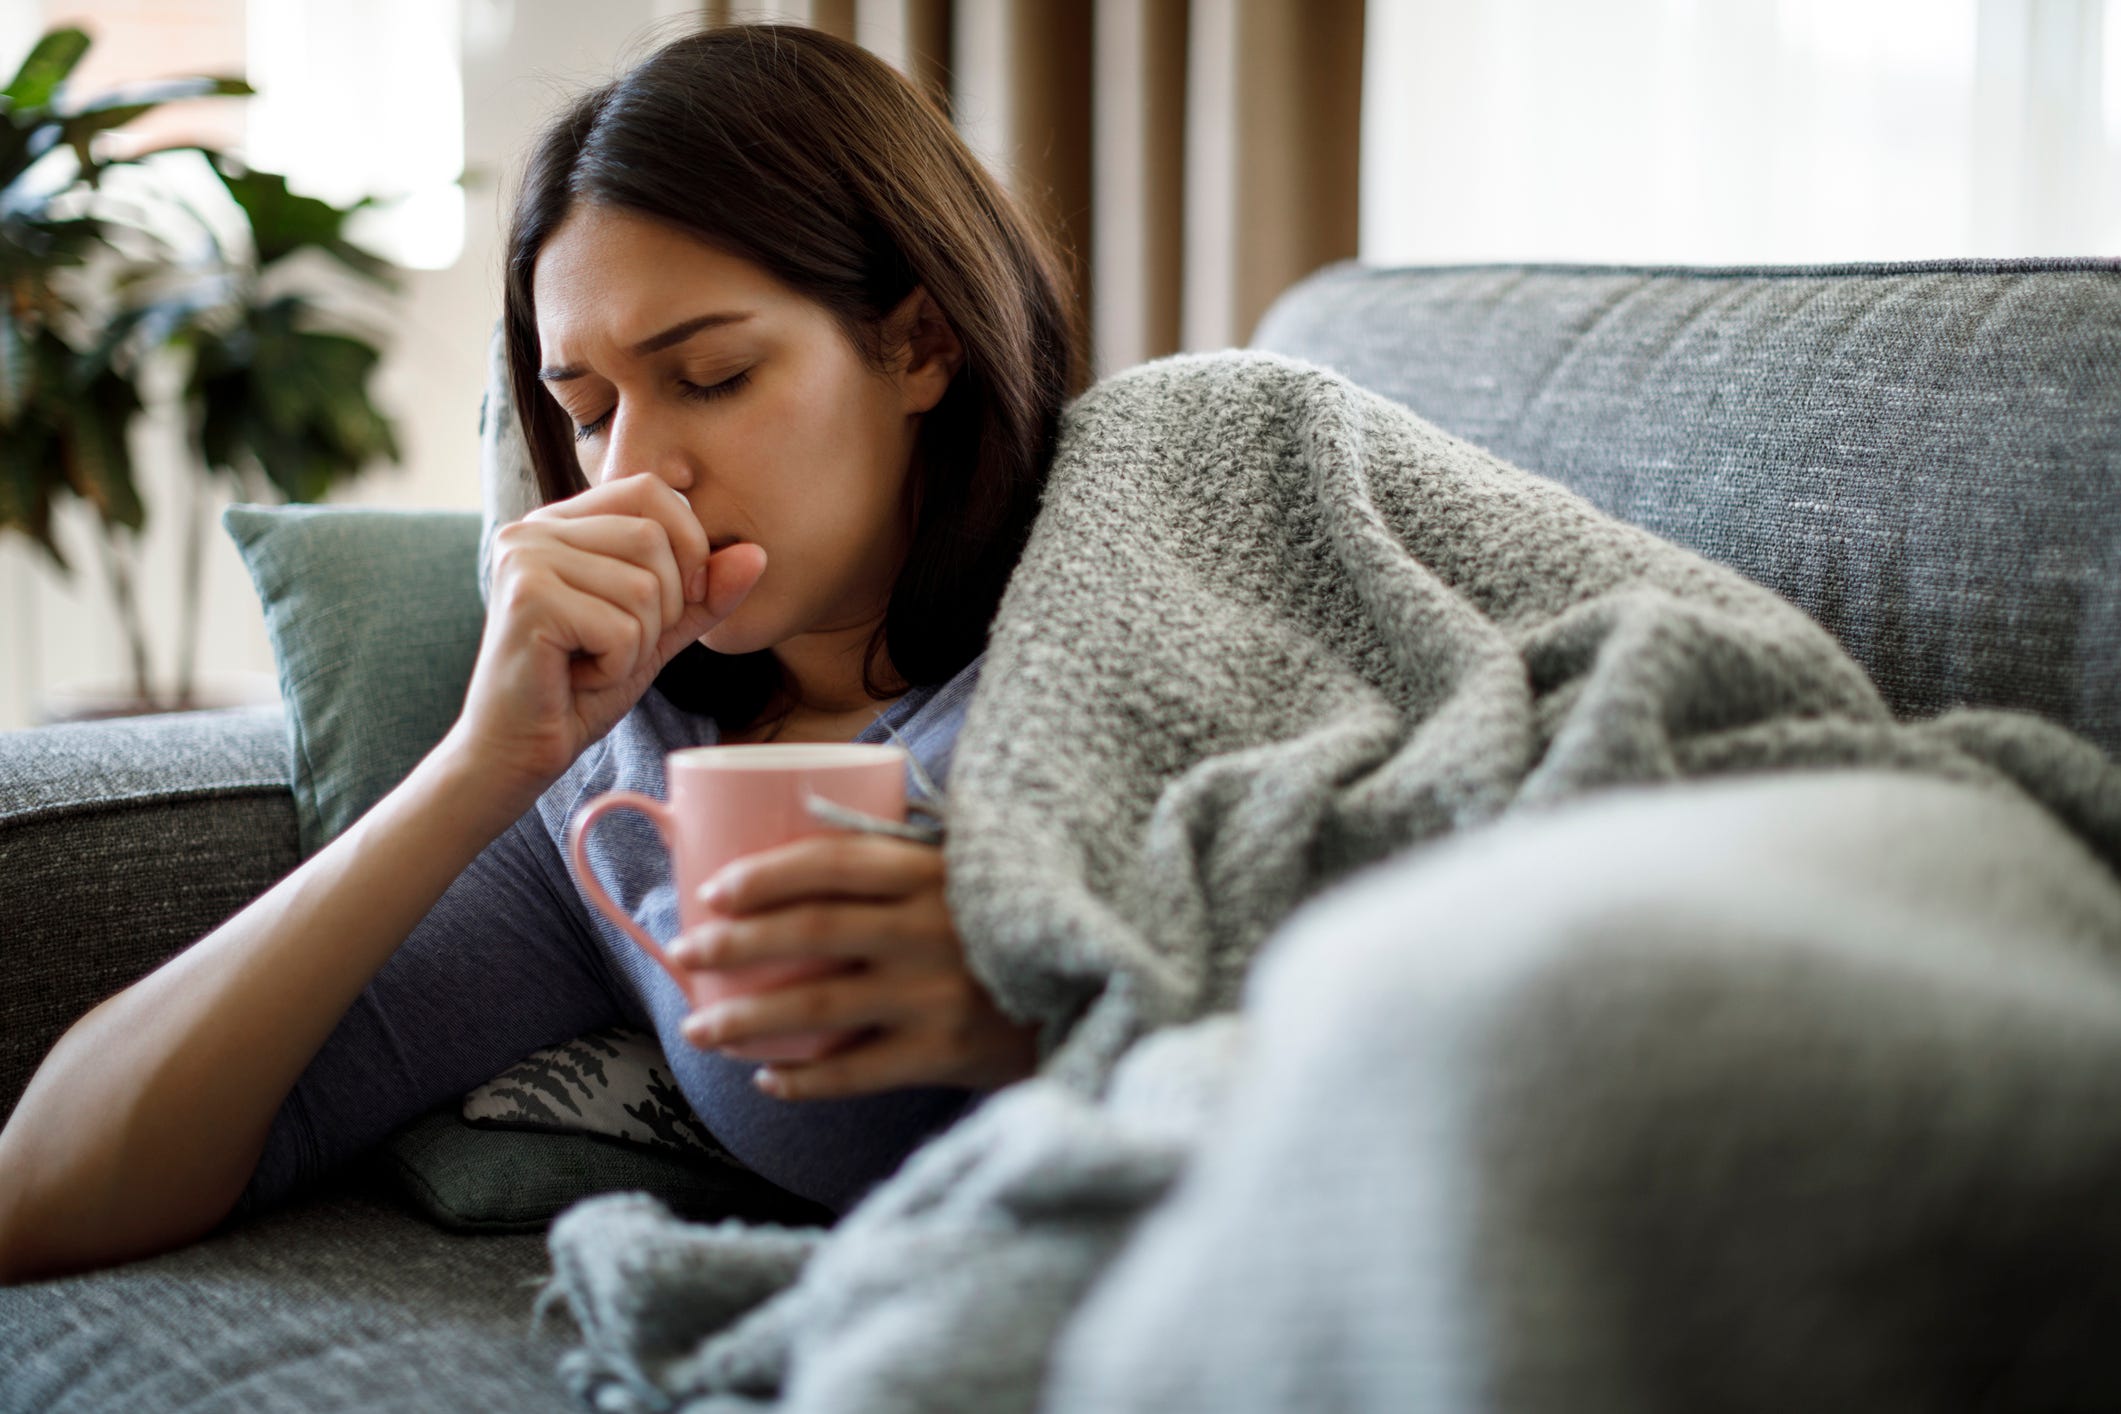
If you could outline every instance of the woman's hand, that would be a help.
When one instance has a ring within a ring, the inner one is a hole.
[[[655,475],[640,474],[597,485],[569,499],[540,508],[495,532],[487,622],[462,713],[450,735],[449,749],[468,753],[495,787],[536,795],[634,705],[669,660],[734,611],[765,571],[765,551],[743,542],[711,554],[706,534],[685,497]]]
[[[839,1098],[925,1084],[992,1090],[1035,1072],[1037,1027],[1014,1021],[999,1010],[967,966],[944,895],[945,871],[941,848],[879,835],[839,832],[816,835],[737,860],[710,881],[708,902],[729,918],[684,933],[669,950],[679,966],[710,967],[826,959],[842,963],[844,971],[718,1002],[690,1016],[681,1030],[693,1044],[709,1048],[787,1033],[840,1029],[860,1031],[858,1038],[817,1061],[777,1061],[758,1072],[763,1091],[783,1099]]]

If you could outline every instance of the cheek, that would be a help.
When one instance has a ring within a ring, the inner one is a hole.
[[[780,528],[845,544],[898,502],[906,452],[902,436],[871,382],[817,377],[792,381],[772,399],[756,403],[745,429],[749,468],[758,475],[745,477],[761,515],[769,509],[794,519]]]

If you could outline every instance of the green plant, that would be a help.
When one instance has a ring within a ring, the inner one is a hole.
[[[191,698],[210,482],[221,477],[257,498],[313,499],[377,461],[398,458],[392,425],[369,396],[380,349],[355,323],[344,295],[328,304],[315,254],[376,290],[391,287],[391,267],[346,240],[346,223],[367,201],[341,207],[290,191],[283,176],[248,168],[229,154],[195,146],[113,157],[101,136],[172,99],[249,94],[240,79],[187,77],[72,103],[65,84],[91,44],[81,29],[55,29],[41,38],[0,96],[0,527],[26,534],[64,571],[69,568],[53,530],[53,509],[69,495],[93,508],[112,595],[129,644],[136,696],[153,697],[138,585],[138,536],[149,514],[135,482],[130,436],[155,370],[176,361],[194,476],[186,532],[175,706]],[[178,162],[205,164],[243,235],[232,247],[169,174]],[[109,178],[121,167],[133,179],[123,195]]]

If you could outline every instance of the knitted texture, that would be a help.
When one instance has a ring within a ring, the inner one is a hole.
[[[980,977],[1010,1012],[1047,1021],[1052,1073],[1092,1084],[1142,1030],[1230,1007],[1257,945],[1300,901],[1357,868],[1453,829],[1606,787],[1741,770],[1885,763],[1979,781],[2007,771],[2093,836],[2108,859],[2121,856],[2121,777],[2094,747],[2033,717],[1982,711],[1899,727],[1855,662],[1801,611],[1733,572],[1625,524],[1324,370],[1277,356],[1249,353],[1170,358],[1107,381],[1073,407],[1041,518],[1002,608],[954,769],[950,902]]]
[[[1604,511],[1735,568],[1806,609],[1850,650],[1898,713],[1923,718],[1955,704],[2036,711],[2119,755],[2121,748],[2121,429],[2121,259],[2028,259],[1769,268],[1644,268],[1515,264],[1377,269],[1348,262],[1320,271],[1279,297],[1252,335],[1255,346],[1324,364],[1513,463],[1564,484]]]
[[[1890,767],[2035,797],[2110,862],[2121,859],[2121,774],[2095,747],[2034,718],[1975,712],[1898,725],[1862,672],[1822,629],[1764,588],[1597,510],[1321,368],[1268,354],[1233,353],[1164,359],[1103,382],[1068,409],[1041,515],[998,615],[951,779],[948,897],[972,968],[1005,1010],[1043,1025],[1042,1076],[1001,1094],[918,1153],[801,1261],[768,1264],[793,1284],[768,1301],[750,1248],[786,1252],[787,1234],[722,1227],[696,1237],[638,1199],[577,1207],[553,1229],[556,1283],[590,1338],[567,1371],[598,1407],[818,1408],[1033,1409],[1053,1338],[1079,1295],[1175,1176],[1213,1115],[1230,1032],[1188,1024],[1235,1009],[1259,946],[1300,904],[1356,871],[1453,831],[1615,787],[1772,769]],[[1175,1026],[1167,1047],[1136,1047],[1142,1037]]]

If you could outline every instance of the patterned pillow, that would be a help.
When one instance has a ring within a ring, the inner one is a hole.
[[[504,326],[497,320],[489,340],[487,382],[479,414],[482,519],[477,558],[477,581],[482,604],[489,588],[493,534],[500,526],[521,518],[540,503],[541,498],[513,402],[507,371]]]
[[[793,1226],[832,1225],[834,1214],[750,1171],[711,1136],[670,1080],[658,1043],[648,1034],[614,1027],[529,1056],[452,1106],[436,1110],[397,1131],[381,1151],[383,1170],[401,1196],[433,1222],[453,1231],[483,1233],[538,1231],[570,1204],[600,1192],[647,1191],[683,1216],[703,1221],[731,1219]]]
[[[632,1028],[603,1028],[529,1056],[466,1095],[462,1105],[462,1118],[477,1125],[551,1132],[589,1133],[644,1146],[680,1157],[715,1160],[742,1168],[740,1161],[719,1143],[695,1114],[671,1078],[659,1043],[652,1035]]]

